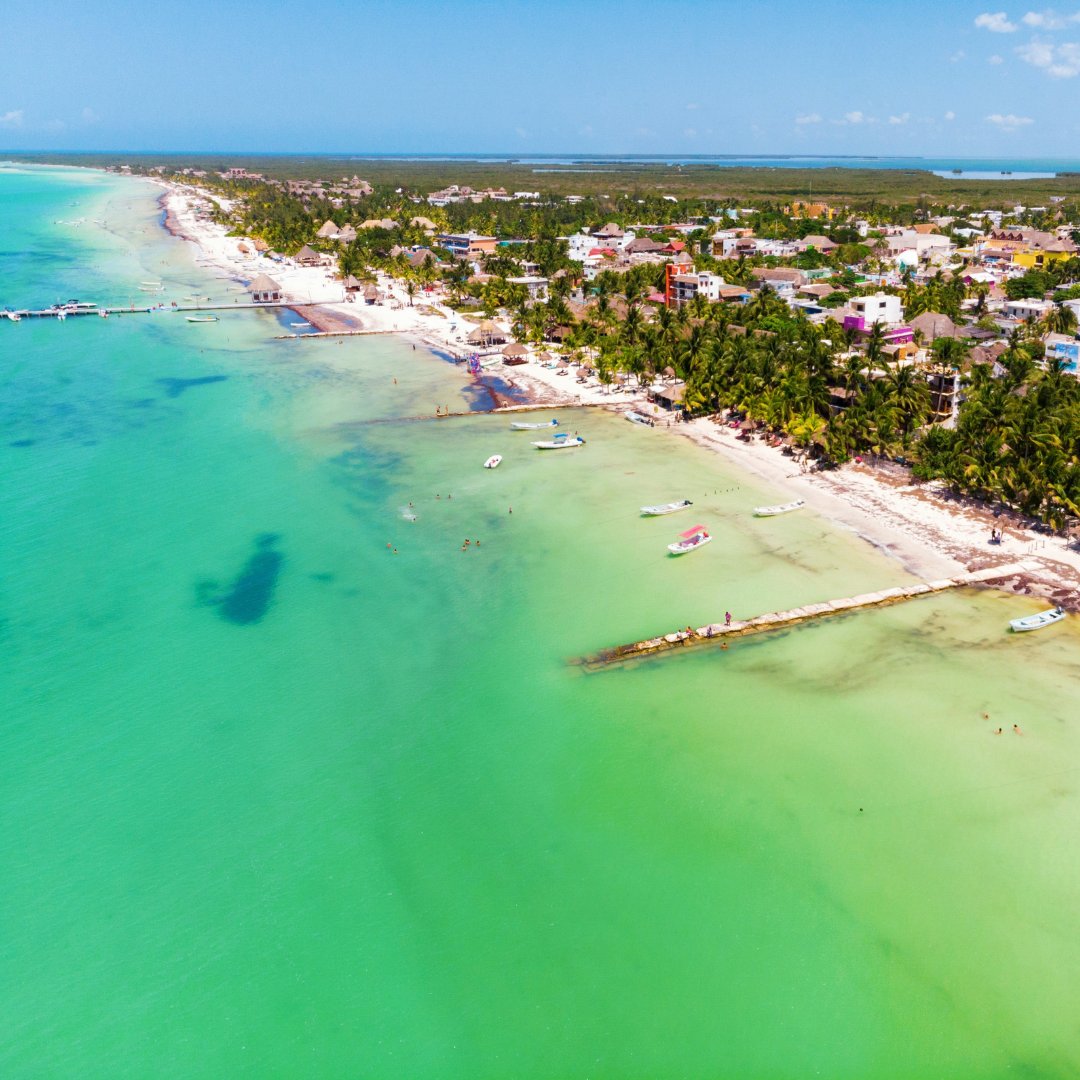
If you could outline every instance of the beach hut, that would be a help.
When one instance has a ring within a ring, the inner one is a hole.
[[[336,237],[339,232],[337,225],[330,218],[320,228],[316,235],[322,239],[327,239]]]
[[[677,382],[667,386],[663,387],[650,393],[650,400],[670,411],[682,408],[685,389],[685,383]]]
[[[507,335],[494,324],[491,320],[486,320],[467,336],[467,343],[477,345],[484,345],[505,344]]]
[[[295,261],[298,265],[307,266],[313,266],[320,265],[322,261],[322,256],[308,245],[304,245],[295,257]]]
[[[364,300],[366,304],[371,305],[378,303],[381,299],[380,293],[375,286],[372,284],[366,287],[364,291]]]
[[[266,274],[259,274],[248,284],[247,288],[253,303],[277,302],[283,299],[280,285]]]
[[[353,275],[349,274],[345,279],[343,284],[346,292],[354,293],[363,289],[364,287],[363,283]]]

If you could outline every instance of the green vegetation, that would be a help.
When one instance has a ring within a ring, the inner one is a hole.
[[[508,161],[408,160],[347,155],[298,155],[109,153],[103,154],[18,153],[11,156],[16,160],[98,167],[125,165],[144,172],[160,166],[173,173],[186,166],[216,172],[236,165],[275,179],[316,179],[358,174],[376,186],[384,185],[428,192],[454,183],[479,188],[504,186],[507,190],[538,190],[543,194],[620,195],[673,195],[679,198],[805,200],[812,191],[814,199],[843,200],[861,209],[926,200],[944,204],[964,203],[973,206],[1012,206],[1015,202],[1042,203],[1053,196],[1080,197],[1080,174],[1068,174],[1046,180],[963,180],[939,177],[927,171],[849,168],[730,167],[698,163],[677,165],[643,162],[593,162],[583,159],[572,164],[527,164]]]

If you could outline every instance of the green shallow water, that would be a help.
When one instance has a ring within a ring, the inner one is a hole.
[[[762,522],[746,511],[775,496],[692,445],[590,411],[561,414],[589,440],[584,450],[541,455],[503,419],[394,420],[470,401],[457,370],[397,339],[278,343],[278,317],[235,313],[204,327],[168,315],[0,326],[0,882],[0,1070],[5,1076],[770,1077],[1073,1076],[1080,1070],[1078,876],[1072,856],[1079,816],[1076,628],[1011,638],[1001,628],[1037,603],[983,593],[947,595],[781,634],[586,676],[566,659],[662,629],[866,591],[907,580],[899,566],[810,513]],[[0,171],[0,270],[5,302],[122,298],[143,278],[227,296],[160,227],[149,188],[91,173]],[[717,541],[683,560],[664,557],[673,534],[702,521]],[[693,514],[643,522],[637,506],[692,497]]]

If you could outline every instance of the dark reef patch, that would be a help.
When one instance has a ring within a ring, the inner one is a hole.
[[[187,390],[194,387],[226,381],[229,377],[225,375],[215,375],[189,379],[168,377],[155,380],[159,385],[165,386],[166,397],[175,398],[180,396]]]
[[[237,625],[250,625],[260,622],[270,608],[284,561],[284,555],[274,547],[281,537],[277,534],[265,533],[256,537],[254,544],[255,549],[226,590],[221,592],[215,582],[201,582],[197,587],[199,602],[217,607],[220,618]]]

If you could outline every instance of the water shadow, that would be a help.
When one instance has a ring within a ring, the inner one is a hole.
[[[170,398],[176,398],[180,396],[187,390],[194,387],[226,381],[229,377],[225,375],[215,375],[189,379],[181,378],[160,378],[154,381],[165,387],[166,396]]]
[[[220,591],[216,582],[202,582],[196,587],[200,603],[218,608],[219,617],[236,625],[251,625],[260,622],[269,610],[284,562],[284,555],[274,548],[280,538],[278,534],[259,534],[254,543],[255,549],[225,592]]]

